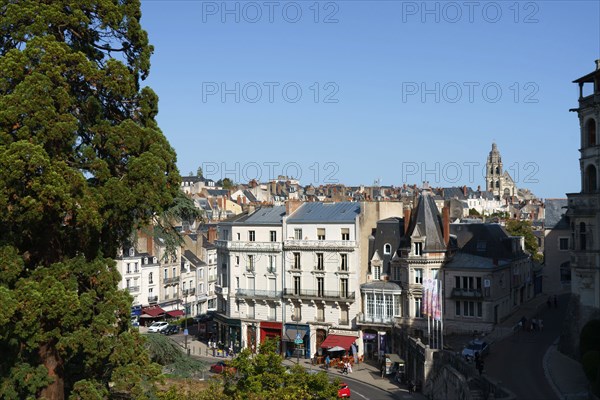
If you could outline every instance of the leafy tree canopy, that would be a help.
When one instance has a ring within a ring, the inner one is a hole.
[[[159,370],[150,362],[139,334],[129,331],[131,297],[117,288],[119,277],[112,259],[135,227],[149,222],[174,202],[180,179],[176,166],[176,155],[157,125],[158,99],[152,90],[139,84],[148,76],[152,49],[140,24],[140,0],[4,0],[0,8],[0,182],[0,299],[0,398],[16,399],[37,397],[50,398],[106,398],[110,390],[128,393],[135,398],[144,398]]]
[[[525,220],[521,220],[511,219],[506,222],[506,229],[511,235],[516,236],[523,236],[525,240],[525,248],[532,256],[535,261],[540,262],[543,260],[543,255],[538,253],[539,246],[538,241],[536,237],[533,232],[532,226],[530,221]]]

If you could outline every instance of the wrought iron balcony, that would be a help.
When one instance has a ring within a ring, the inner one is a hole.
[[[463,288],[453,288],[451,293],[451,297],[453,298],[472,299],[479,299],[484,297],[483,294],[483,290],[481,289]]]
[[[258,290],[254,289],[236,289],[236,297],[243,298],[250,298],[277,299],[281,298],[282,292],[280,291]]]
[[[304,289],[298,291],[292,288],[285,288],[284,291],[284,295],[288,297],[295,298],[302,298],[325,299],[333,299],[338,300],[340,299],[354,301],[355,297],[355,293],[350,291],[346,292],[342,291],[315,290],[310,290]]]
[[[394,317],[386,316],[381,316],[365,315],[361,313],[359,313],[358,318],[358,322],[360,323],[381,324],[390,324],[394,322]]]
[[[179,276],[175,276],[177,277],[165,278],[163,278],[163,284],[175,284],[179,282]]]
[[[191,296],[195,295],[196,290],[194,289],[196,288],[190,288],[192,289],[187,289],[183,290],[183,296]]]
[[[127,287],[128,292],[130,293],[134,292],[138,292],[140,290],[140,286],[131,286]]]
[[[158,296],[149,296],[148,298],[148,302],[149,304],[153,303],[157,303],[158,301]]]
[[[336,251],[334,250],[350,251],[354,250],[357,246],[357,241],[329,240],[285,240],[283,244],[284,249],[291,250],[289,249],[308,250],[312,249],[319,250],[329,250]]]
[[[257,252],[279,252],[282,250],[282,246],[281,242],[261,242],[251,241],[233,241],[217,240],[214,245],[219,249],[224,249],[236,251],[245,251],[254,253]]]

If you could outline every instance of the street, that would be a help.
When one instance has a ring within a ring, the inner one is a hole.
[[[543,322],[543,331],[526,332],[522,331],[517,332],[513,335],[493,344],[490,354],[485,361],[484,373],[501,381],[503,385],[514,393],[518,399],[529,400],[547,400],[558,399],[547,381],[545,376],[542,362],[544,355],[553,341],[559,337],[561,325],[565,313],[569,295],[558,296],[558,309],[544,306],[536,318],[541,318]]]

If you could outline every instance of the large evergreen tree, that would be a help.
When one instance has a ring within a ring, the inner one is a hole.
[[[141,398],[158,371],[150,362],[138,334],[129,330],[131,297],[116,287],[120,278],[112,259],[135,227],[147,222],[171,204],[180,184],[175,153],[155,123],[158,98],[148,87],[141,88],[140,82],[148,76],[152,48],[140,23],[140,0],[2,0],[0,8],[0,303],[0,398],[42,398],[60,399],[70,394],[73,398],[107,398],[111,390]]]

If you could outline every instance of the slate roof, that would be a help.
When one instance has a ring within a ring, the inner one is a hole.
[[[442,220],[435,202],[433,194],[428,190],[423,190],[418,200],[417,205],[412,211],[410,222],[406,237],[402,244],[403,247],[410,247],[410,237],[414,235],[424,236],[426,237],[423,251],[445,251],[446,249],[443,238],[443,227]]]
[[[388,264],[398,248],[402,237],[404,233],[404,222],[402,218],[396,217],[391,217],[377,222],[373,241],[369,243],[369,261],[372,259],[376,249],[379,255],[382,260],[383,272],[387,274],[391,273],[388,268]],[[385,254],[383,252],[385,244],[391,244],[391,249],[390,254]]]
[[[251,191],[246,189],[247,190],[243,190],[244,195],[245,195],[249,202],[255,202],[259,201],[257,199]]]
[[[223,189],[207,189],[206,191],[208,195],[213,196],[229,196],[229,190]]]
[[[564,215],[567,212],[565,207],[569,204],[567,199],[546,199],[545,204],[545,229],[569,229],[568,221]]]
[[[526,256],[521,252],[513,252],[513,242],[517,240],[510,237],[503,227],[497,224],[478,223],[474,224],[450,224],[450,234],[456,236],[457,245],[461,252],[492,259],[507,260]]]
[[[375,281],[371,282],[360,285],[361,290],[365,289],[374,290],[372,289],[379,290],[396,291],[400,291],[401,287],[397,284],[392,282],[386,281]]]
[[[186,259],[194,266],[198,267],[201,266],[205,266],[206,264],[196,256],[193,252],[189,250],[185,250],[183,256]]]
[[[303,203],[287,220],[287,224],[306,223],[354,223],[357,217],[360,213],[360,204],[355,202],[323,203],[317,201],[312,203]]]

